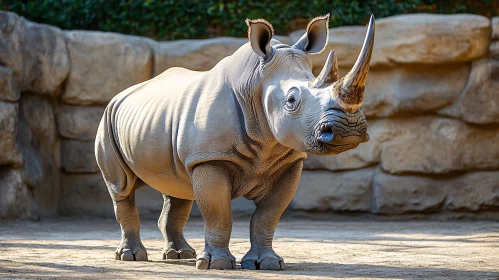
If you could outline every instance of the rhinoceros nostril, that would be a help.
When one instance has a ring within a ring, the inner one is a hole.
[[[325,143],[330,143],[334,138],[334,133],[331,128],[330,128],[326,130],[322,130],[317,139],[318,142]]]
[[[320,126],[320,130],[324,132],[324,131],[328,131],[332,132],[333,123],[331,122],[326,122],[328,123],[324,123]]]

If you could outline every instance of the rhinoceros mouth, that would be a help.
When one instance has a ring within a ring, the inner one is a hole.
[[[309,153],[320,155],[333,155],[341,153],[348,150],[356,148],[361,143],[368,142],[369,136],[367,133],[367,123],[362,113],[347,114],[338,110],[328,110],[315,127],[311,141],[312,147],[309,151]]]
[[[336,155],[344,152],[348,150],[356,148],[359,144],[334,145],[318,142],[316,142],[311,148],[307,149],[307,152],[314,155],[325,156],[332,155]]]

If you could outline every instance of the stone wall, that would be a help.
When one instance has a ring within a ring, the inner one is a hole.
[[[488,217],[499,218],[499,17],[492,20],[476,15],[436,15],[416,14],[381,19],[376,22],[376,40],[363,108],[369,123],[370,142],[335,157],[310,157],[306,161],[299,189],[290,207],[290,211],[353,213],[388,215],[444,213],[473,215],[487,213]],[[94,159],[93,144],[96,130],[105,106],[114,95],[132,85],[151,78],[168,68],[178,66],[196,70],[208,70],[247,41],[243,38],[223,38],[158,42],[144,38],[111,33],[80,31],[64,31],[47,25],[32,23],[12,13],[0,11],[0,218],[33,218],[56,215],[113,216],[112,203]],[[341,74],[345,74],[354,63],[362,44],[365,27],[331,28],[328,50],[335,49],[338,55]],[[159,214],[162,204],[161,195],[150,187],[138,191],[137,203],[141,214]],[[254,207],[250,201],[238,198],[233,205],[235,212],[250,213]],[[312,57],[315,72],[320,71],[327,52]],[[297,31],[279,40],[289,43],[295,42],[304,31]],[[192,214],[200,215],[195,208]]]

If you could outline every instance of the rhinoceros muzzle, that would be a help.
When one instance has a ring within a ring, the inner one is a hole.
[[[321,143],[338,146],[343,145],[356,145],[369,141],[369,136],[367,133],[367,123],[362,111],[360,110],[354,113],[345,112],[334,109],[333,110],[329,110],[324,119],[326,120],[319,124],[319,132],[316,140]]]

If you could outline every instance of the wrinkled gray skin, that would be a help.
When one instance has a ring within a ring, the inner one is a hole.
[[[195,250],[184,239],[183,230],[191,209],[193,200],[197,201],[205,222],[205,248],[197,257],[196,267],[200,269],[230,269],[235,267],[235,259],[228,247],[232,227],[231,200],[241,196],[254,201],[257,207],[251,220],[250,233],[251,248],[241,261],[242,268],[280,270],[284,268],[283,259],[272,250],[273,234],[279,219],[295,193],[306,154],[333,155],[355,147],[360,143],[368,140],[365,118],[359,109],[373,41],[366,38],[368,55],[361,55],[357,64],[347,76],[341,79],[337,75],[336,59],[332,52],[322,73],[316,79],[311,71],[311,63],[307,55],[322,51],[327,41],[327,16],[314,19],[310,24],[306,33],[295,46],[286,46],[272,39],[272,26],[264,20],[247,21],[249,28],[249,42],[207,72],[197,72],[179,68],[172,68],[152,79],[121,92],[107,106],[98,130],[95,147],[97,161],[113,200],[116,217],[122,229],[122,240],[116,251],[116,260],[145,261],[148,257],[140,238],[140,224],[134,196],[135,190],[147,184],[164,194],[164,206],[158,224],[166,243],[163,252],[163,259],[196,258]],[[374,37],[374,27],[371,21],[370,28]]]

